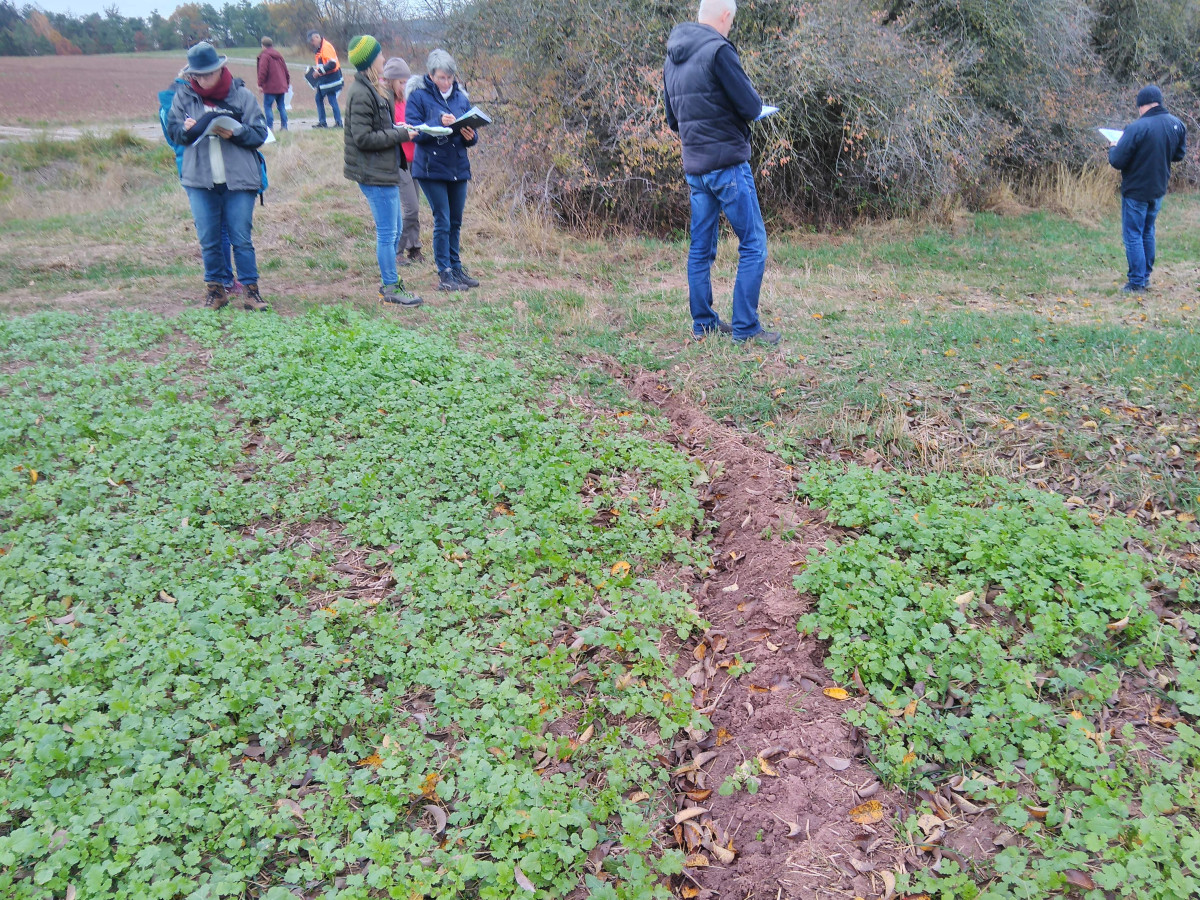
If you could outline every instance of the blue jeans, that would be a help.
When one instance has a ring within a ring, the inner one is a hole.
[[[460,267],[461,263],[459,249],[462,220],[467,194],[468,181],[448,181],[419,178],[419,183],[433,212],[433,233],[432,242],[434,258],[439,272]]]
[[[278,107],[281,128],[286,130],[288,126],[288,122],[287,113],[285,107],[285,94],[281,93],[264,93],[264,112],[268,129],[273,129],[272,103]]]
[[[1131,287],[1146,288],[1153,270],[1156,252],[1155,233],[1156,220],[1162,205],[1162,197],[1149,202],[1122,197],[1122,235],[1128,263],[1128,282]]]
[[[382,286],[391,286],[397,284],[396,249],[400,226],[401,211],[399,189],[396,185],[387,186],[360,184],[359,186],[369,205],[376,226],[376,251]]]
[[[766,259],[766,233],[749,162],[701,175],[687,175],[691,204],[691,240],[688,258],[689,299],[694,333],[698,336],[717,329],[720,320],[713,307],[711,268],[717,253],[720,213],[724,213],[739,240],[739,263],[733,291],[732,318],[733,340],[743,341],[762,331],[757,312]]]
[[[327,93],[319,88],[316,92],[316,101],[318,116],[318,124],[323,126],[327,124],[324,100],[328,98],[336,126],[342,126],[342,117],[337,97],[339,89]]]
[[[253,211],[257,196],[256,191],[230,190],[222,184],[209,189],[186,187],[187,192],[201,247],[206,282],[232,283],[233,279],[228,252],[222,252],[222,226],[226,230],[239,277],[244,284],[256,284],[258,280],[255,252],[251,238]]]

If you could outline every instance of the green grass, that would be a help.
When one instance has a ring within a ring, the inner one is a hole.
[[[241,894],[253,882],[275,885],[260,896],[283,898],[289,885],[347,885],[338,895],[512,896],[517,871],[555,895],[585,884],[593,897],[657,897],[657,872],[677,869],[678,855],[657,853],[653,806],[624,799],[633,790],[657,791],[667,778],[646,747],[647,731],[669,736],[693,719],[687,686],[676,682],[660,649],[664,632],[686,635],[697,621],[684,595],[659,589],[644,573],[664,561],[697,558],[689,536],[700,516],[688,462],[615,424],[583,424],[512,367],[335,307],[295,320],[187,314],[173,323],[151,313],[117,311],[97,321],[53,311],[4,321],[0,391],[0,589],[6,597],[0,618],[0,893],[17,899],[61,894],[71,885],[88,898]],[[608,838],[618,843],[599,877],[584,871],[587,852]],[[448,816],[445,834],[434,834],[430,806]]]

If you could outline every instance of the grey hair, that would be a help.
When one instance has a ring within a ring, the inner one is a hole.
[[[458,73],[456,61],[448,52],[443,49],[438,48],[430,52],[426,61],[426,67],[427,73],[431,76],[435,71],[439,70],[447,72],[453,76],[457,76]]]
[[[698,13],[698,18],[702,21],[709,19],[718,19],[724,11],[728,11],[732,16],[736,16],[737,8],[736,0],[701,0]]]

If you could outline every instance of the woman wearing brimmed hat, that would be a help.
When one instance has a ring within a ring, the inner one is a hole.
[[[415,143],[407,140],[400,146],[410,167],[400,172],[400,198],[402,214],[401,232],[397,248],[397,265],[405,266],[424,261],[421,246],[419,214],[419,201],[416,186],[411,176],[411,167],[414,157]],[[395,117],[398,125],[403,124],[406,99],[406,85],[412,74],[404,58],[392,57],[385,62],[382,74],[383,81],[390,90],[396,110]]]
[[[377,258],[381,281],[379,301],[411,307],[421,305],[422,299],[408,292],[397,274],[396,257],[400,223],[400,174],[408,165],[401,148],[402,143],[412,139],[408,129],[396,128],[393,99],[381,82],[384,63],[379,42],[369,34],[350,39],[348,58],[358,73],[346,95],[344,122],[344,176],[358,184],[368,203],[375,223],[377,238]]]
[[[218,55],[211,43],[201,41],[188,51],[183,83],[176,91],[168,118],[167,130],[172,143],[184,145],[181,180],[187,192],[201,246],[207,291],[205,306],[218,309],[229,303],[226,284],[234,281],[227,255],[221,253],[222,225],[227,230],[239,278],[245,286],[244,308],[259,311],[269,308],[259,293],[256,257],[251,236],[255,200],[263,185],[257,148],[266,141],[267,132],[264,113],[242,79],[234,79],[225,65],[227,57]],[[237,128],[209,127],[214,118],[225,115],[237,121]]]

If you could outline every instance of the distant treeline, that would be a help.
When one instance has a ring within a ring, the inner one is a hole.
[[[0,0],[0,56],[30,56],[110,53],[184,49],[201,40],[209,40],[222,47],[253,46],[265,35],[284,45],[301,43],[307,30],[314,27],[333,37],[340,47],[351,34],[366,31],[384,40],[419,40],[431,27],[429,12],[438,10],[436,5],[429,7],[416,35],[402,8],[389,0],[379,0],[367,15],[359,5],[345,0],[326,0],[319,6],[311,0],[226,3],[219,8],[209,3],[180,5],[166,18],[156,11],[147,17],[123,17],[115,4],[102,13],[78,16],[43,11],[30,4],[19,8],[10,0]]]
[[[15,56],[85,54],[181,49],[199,40],[211,39],[227,46],[241,46],[258,43],[259,37],[274,30],[270,8],[264,4],[253,5],[246,0],[238,4],[227,3],[219,9],[209,4],[188,4],[181,6],[165,18],[155,11],[147,18],[122,16],[114,5],[103,14],[95,13],[81,17],[42,11],[30,5],[20,9],[7,0],[0,0],[0,55]]]

